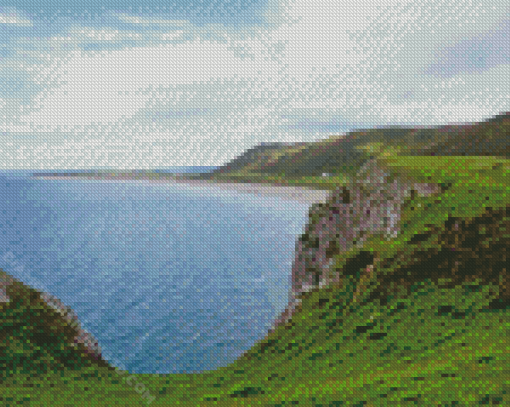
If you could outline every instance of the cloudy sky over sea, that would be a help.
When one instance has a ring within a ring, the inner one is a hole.
[[[154,168],[170,166],[218,166],[263,141],[298,142],[319,139],[351,130],[382,125],[438,125],[479,121],[510,109],[510,7],[507,0],[384,0],[369,2],[354,0],[189,0],[173,1],[55,0],[49,1],[17,0],[0,2],[0,169],[87,168],[106,166],[113,168]]]

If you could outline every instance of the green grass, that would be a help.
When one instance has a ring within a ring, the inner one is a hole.
[[[437,197],[417,197],[407,203],[402,214],[403,232],[390,241],[380,235],[371,236],[362,246],[336,257],[335,268],[342,271],[345,278],[339,285],[314,289],[302,297],[302,306],[289,323],[270,334],[229,366],[200,374],[160,375],[135,375],[87,364],[54,370],[60,363],[49,359],[56,346],[40,354],[41,362],[53,367],[37,377],[32,366],[30,372],[0,376],[0,404],[8,406],[78,405],[83,406],[148,405],[143,395],[154,397],[150,405],[217,406],[357,406],[414,405],[431,406],[510,405],[510,311],[508,307],[500,309],[489,306],[500,296],[504,281],[488,282],[490,268],[501,259],[502,250],[509,250],[508,216],[496,219],[488,211],[500,211],[510,205],[509,160],[490,157],[412,157],[386,153],[384,149],[375,152],[381,163],[397,175],[409,177],[422,182],[435,182],[445,187],[444,192]],[[458,282],[450,270],[439,268],[445,255],[452,247],[463,248],[458,258],[461,265],[458,273],[473,273],[472,281]],[[377,253],[377,269],[369,279],[361,278],[361,270],[352,270],[349,262],[363,252]],[[465,231],[476,229],[477,240],[456,241],[462,237],[449,234],[451,222],[460,219],[465,221]],[[23,341],[34,327],[27,325],[17,342],[4,345],[4,352],[12,361],[27,345]],[[2,311],[0,322],[2,328],[29,312],[22,309],[8,316]],[[319,181],[308,177],[288,181],[294,185]],[[404,276],[409,284],[398,284],[398,276]],[[345,178],[323,181],[344,184]],[[431,267],[430,258],[437,260],[437,266]],[[355,298],[355,291],[363,287],[360,295]],[[32,348],[32,359],[39,357]],[[273,183],[278,179],[264,177]]]
[[[293,321],[298,328],[288,331],[281,329],[276,332],[281,337],[266,351],[260,345],[249,351],[250,360],[246,357],[234,363],[227,373],[224,368],[215,374],[160,377],[148,375],[136,375],[135,383],[142,383],[155,400],[149,405],[253,405],[276,406],[298,401],[304,406],[337,405],[353,405],[364,402],[374,405],[389,405],[398,401],[402,405],[443,405],[456,402],[467,405],[467,400],[481,404],[484,399],[499,400],[503,406],[510,402],[509,355],[510,324],[506,313],[480,311],[495,295],[489,295],[489,287],[473,284],[451,290],[442,290],[425,281],[412,295],[405,299],[393,300],[383,307],[372,304],[361,304],[350,310],[344,294],[318,292],[304,302],[302,313]],[[86,369],[79,373],[53,374],[38,379],[19,376],[3,382],[3,402],[7,405],[53,405],[65,394],[67,402],[86,406],[141,405],[143,398],[115,372],[93,375],[85,376]],[[334,306],[314,310],[314,305],[327,300]],[[438,313],[449,306],[453,311]]]

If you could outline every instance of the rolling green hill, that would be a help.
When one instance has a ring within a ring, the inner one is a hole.
[[[510,405],[510,276],[508,266],[510,243],[510,163],[499,147],[489,155],[476,155],[469,145],[464,146],[465,155],[455,155],[439,149],[443,145],[453,150],[469,130],[455,127],[455,131],[430,130],[413,133],[414,140],[425,143],[420,150],[406,149],[407,144],[391,144],[387,139],[404,137],[410,130],[389,134],[382,145],[372,139],[384,136],[386,130],[377,129],[350,134],[352,161],[341,160],[325,147],[325,141],[292,152],[290,146],[263,150],[276,160],[271,168],[270,158],[247,160],[232,173],[224,172],[222,176],[247,181],[265,177],[273,183],[313,184],[321,172],[332,172],[339,175],[325,181],[333,196],[325,205],[311,205],[309,223],[318,224],[334,211],[339,200],[352,201],[359,190],[367,189],[361,165],[369,160],[390,179],[436,184],[439,192],[431,195],[410,194],[401,209],[398,234],[391,237],[377,231],[343,251],[336,248],[328,254],[331,261],[330,274],[340,277],[333,283],[315,286],[300,295],[300,303],[291,319],[275,329],[229,366],[203,373],[170,375],[130,374],[90,358],[83,350],[68,346],[72,333],[59,334],[67,324],[37,299],[37,292],[19,282],[7,287],[8,303],[0,303],[0,405],[12,406],[76,405],[83,406],[295,406],[441,406]],[[508,119],[502,116],[473,126],[472,138],[495,143],[508,133]],[[304,235],[299,238],[313,248],[325,243]],[[317,168],[298,171],[298,163],[317,163]],[[338,139],[329,145],[339,149],[343,145]],[[284,168],[280,162],[284,156],[289,157]],[[441,154],[431,156],[435,147]],[[368,143],[366,134],[374,134]],[[285,150],[287,155],[275,157]]]
[[[351,132],[341,136],[336,136],[310,143],[297,143],[290,145],[275,143],[257,146],[206,176],[210,178],[224,177],[228,175],[235,176],[256,174],[281,175],[288,177],[319,176],[323,173],[339,174],[347,172],[351,174],[369,158],[359,150],[370,148],[376,149],[381,146],[393,148],[395,153],[416,156],[495,156],[510,157],[510,113],[503,113],[480,123],[441,126],[432,128],[411,128],[395,127],[372,129]]]

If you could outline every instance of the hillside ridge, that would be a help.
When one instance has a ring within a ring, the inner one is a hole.
[[[286,143],[263,143],[247,150],[243,154],[209,173],[200,175],[209,179],[223,174],[242,173],[283,174],[289,176],[316,176],[325,173],[337,174],[363,165],[368,159],[359,148],[370,143],[383,143],[385,147],[392,147],[406,155],[445,156],[499,156],[510,157],[510,112],[504,112],[482,122],[431,127],[417,127],[383,126],[373,129],[358,130],[312,142]]]

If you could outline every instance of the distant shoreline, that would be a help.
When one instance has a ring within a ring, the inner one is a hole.
[[[326,202],[331,192],[327,190],[315,189],[303,187],[269,184],[257,183],[248,183],[229,181],[187,179],[183,177],[175,178],[166,177],[161,179],[156,179],[145,176],[141,176],[135,179],[131,176],[73,176],[63,175],[39,176],[35,175],[31,178],[37,179],[50,180],[92,180],[108,182],[138,182],[164,184],[185,184],[194,187],[209,187],[213,186],[225,190],[230,190],[242,193],[261,196],[262,197],[277,197],[291,201],[296,201],[306,204],[310,204],[322,202]]]

